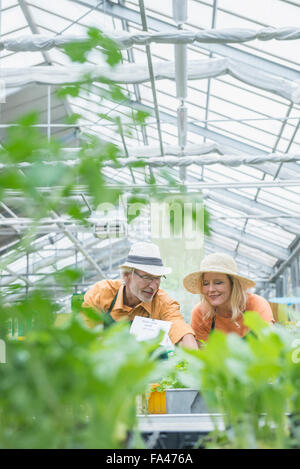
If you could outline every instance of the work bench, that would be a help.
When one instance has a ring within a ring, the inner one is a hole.
[[[138,427],[148,448],[182,449],[193,448],[200,439],[215,429],[215,424],[218,430],[224,430],[224,422],[221,414],[195,413],[191,414],[158,414],[138,415]]]

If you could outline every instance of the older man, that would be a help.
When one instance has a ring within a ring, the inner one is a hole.
[[[171,340],[174,344],[178,344],[190,348],[197,349],[198,347],[194,332],[191,327],[184,320],[180,313],[180,305],[174,300],[163,290],[159,288],[160,286],[161,277],[171,272],[170,268],[164,267],[158,246],[152,243],[139,242],[132,245],[131,249],[125,263],[121,267],[123,279],[111,280],[102,280],[93,285],[87,292],[84,297],[83,307],[91,307],[96,310],[106,312],[109,318],[113,321],[117,321],[125,318],[132,322],[135,316],[140,316],[172,322],[169,334]],[[88,325],[93,325],[87,320]]]

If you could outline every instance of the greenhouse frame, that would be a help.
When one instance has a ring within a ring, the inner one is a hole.
[[[300,0],[292,0],[99,0],[0,0],[0,96],[1,124],[0,197],[1,309],[21,302],[41,287],[46,289],[55,303],[59,321],[70,315],[74,297],[83,295],[93,283],[104,279],[117,280],[130,248],[137,241],[157,242],[165,261],[174,271],[161,286],[179,302],[185,321],[190,323],[192,310],[198,300],[183,289],[183,276],[197,270],[203,257],[218,251],[233,256],[241,275],[256,282],[253,292],[270,301],[276,323],[285,323],[287,329],[300,324],[300,34]],[[184,448],[197,443],[192,434],[211,431],[214,427],[205,412],[200,420],[191,414],[185,416],[159,415],[155,420],[140,418],[148,447]],[[169,205],[178,199],[184,203],[188,215],[179,234],[158,226],[175,209]],[[99,187],[90,154],[103,151]],[[10,323],[10,335],[23,345],[30,331],[23,327],[15,330]],[[67,287],[61,283],[59,274],[74,271],[81,273],[69,278]],[[201,207],[201,229],[194,225],[194,206]],[[177,426],[186,429],[175,437],[168,434]],[[46,156],[35,160],[34,154],[44,152]],[[27,131],[29,138],[22,148],[22,140]],[[188,217],[193,226],[188,232]],[[23,136],[17,130],[26,127]],[[32,144],[29,157],[25,151]],[[49,206],[42,207],[48,197]]]

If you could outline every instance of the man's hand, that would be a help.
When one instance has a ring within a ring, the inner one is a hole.
[[[198,344],[193,334],[192,334],[189,333],[182,337],[182,338],[178,343],[178,345],[191,349],[199,349]]]

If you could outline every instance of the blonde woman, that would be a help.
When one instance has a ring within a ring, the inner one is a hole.
[[[199,271],[190,274],[185,277],[183,281],[184,286],[189,292],[201,295],[201,301],[193,308],[191,325],[196,335],[197,340],[207,341],[210,333],[213,329],[218,329],[226,333],[234,332],[243,337],[249,331],[243,322],[243,312],[247,310],[251,311],[255,311],[266,321],[272,323],[274,322],[272,311],[268,302],[263,297],[246,291],[251,287],[255,286],[255,282],[243,276],[238,274],[236,263],[232,257],[223,253],[214,253],[205,257],[201,263]]]

